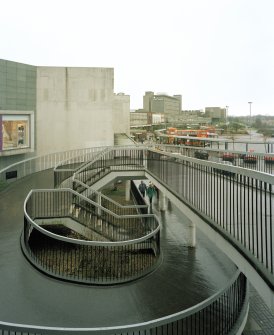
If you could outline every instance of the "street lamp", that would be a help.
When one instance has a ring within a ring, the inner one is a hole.
[[[250,141],[251,139],[251,108],[252,102],[248,102],[248,103],[250,107],[250,116],[249,120],[250,134]]]
[[[226,125],[228,121],[228,110],[229,106],[226,106]]]

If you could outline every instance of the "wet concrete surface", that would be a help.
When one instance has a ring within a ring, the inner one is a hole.
[[[244,330],[242,334],[245,335],[274,335],[274,316],[259,295],[252,285],[250,288],[250,298],[249,300],[250,306],[248,319]]]
[[[188,308],[204,300],[223,287],[235,273],[236,267],[228,258],[213,246],[206,236],[197,230],[197,248],[191,248],[187,247],[185,237],[188,232],[188,219],[171,204],[165,213],[159,211],[156,199],[152,210],[159,216],[162,226],[161,236],[162,256],[162,262],[158,269],[149,275],[139,280],[126,284],[109,287],[87,286],[63,282],[46,276],[35,269],[24,257],[20,248],[20,236],[23,226],[23,202],[29,191],[34,188],[53,188],[53,174],[51,170],[29,176],[13,184],[0,194],[0,290],[1,301],[0,308],[0,320],[7,322],[62,327],[87,327],[114,326],[144,322],[171,314]]]

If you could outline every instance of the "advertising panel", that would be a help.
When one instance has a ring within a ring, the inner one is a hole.
[[[1,151],[8,150],[24,148],[30,147],[29,134],[30,124],[30,120],[28,115],[2,115],[1,118],[2,118],[1,123],[2,123],[1,127],[0,140],[0,145]]]

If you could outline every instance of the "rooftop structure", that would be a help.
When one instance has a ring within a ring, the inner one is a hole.
[[[170,96],[166,94],[162,93],[154,94],[154,92],[146,92],[144,97],[143,98],[143,107],[144,111],[145,111],[158,114],[163,114],[166,122],[169,122],[175,119],[176,120],[179,118],[181,110],[182,104],[182,99],[181,95],[178,95]]]
[[[54,152],[109,145],[114,145],[114,133],[124,133],[129,134],[130,127],[129,122],[129,96],[124,94],[114,94],[113,90],[114,84],[114,68],[70,67],[49,67],[28,65],[1,59],[0,65],[0,168],[30,156],[48,154]]]

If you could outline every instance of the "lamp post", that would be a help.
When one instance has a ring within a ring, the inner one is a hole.
[[[251,108],[252,102],[248,102],[248,103],[250,107],[249,106],[250,110],[250,116],[249,121],[250,135],[250,141],[251,139]]]

